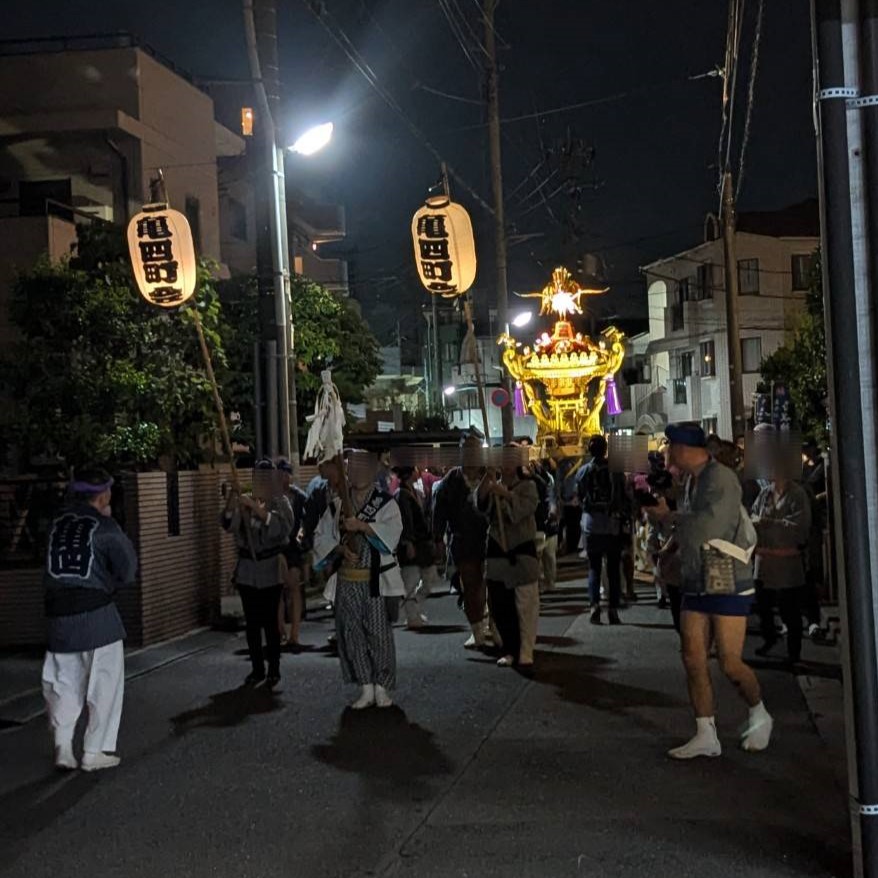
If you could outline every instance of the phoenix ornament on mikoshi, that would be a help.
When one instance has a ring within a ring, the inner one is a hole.
[[[601,432],[601,412],[607,400],[616,405],[614,377],[624,358],[624,335],[614,327],[607,328],[597,340],[576,331],[569,318],[583,313],[580,300],[583,295],[597,295],[607,290],[581,289],[565,268],[556,268],[551,282],[541,293],[524,294],[542,300],[541,314],[554,314],[558,317],[551,333],[543,332],[532,345],[524,345],[506,333],[497,340],[505,347],[502,362],[523,393],[525,406],[537,421],[539,441],[553,435],[559,443],[578,442],[589,435]]]
[[[563,320],[575,315],[583,314],[580,298],[584,295],[599,295],[607,292],[608,288],[599,289],[587,288],[581,288],[566,268],[560,267],[554,270],[551,283],[546,286],[541,292],[519,294],[519,298],[541,298],[541,304],[540,315],[556,314]]]

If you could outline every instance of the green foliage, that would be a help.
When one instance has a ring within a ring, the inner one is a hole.
[[[15,280],[9,315],[24,339],[3,359],[3,373],[17,407],[11,438],[28,456],[58,456],[70,466],[93,462],[112,467],[143,467],[155,465],[161,456],[171,456],[180,466],[193,465],[203,459],[214,425],[212,395],[202,362],[190,306],[173,313],[161,312],[144,302],[135,288],[121,229],[82,227],[76,257],[56,265],[44,260]],[[225,362],[219,331],[219,301],[210,276],[210,265],[200,265],[196,302],[216,364],[223,369]]]
[[[381,369],[379,344],[353,304],[332,294],[319,284],[300,276],[291,278],[292,315],[295,331],[296,382],[301,448],[307,433],[306,417],[312,413],[320,383],[320,371],[331,367],[342,400],[346,403],[363,402],[365,389],[374,382]],[[253,390],[252,377],[253,345],[260,337],[258,296],[255,282],[248,278],[236,278],[220,286],[223,308],[222,333],[229,367],[222,377],[228,408],[241,413],[242,423],[237,434],[240,440],[253,440]]]
[[[762,362],[762,376],[765,381],[783,385],[788,388],[799,427],[804,435],[813,437],[823,446],[827,441],[827,373],[825,328],[823,306],[821,264],[819,251],[814,257],[810,284],[806,300],[806,309],[799,321],[792,339]]]

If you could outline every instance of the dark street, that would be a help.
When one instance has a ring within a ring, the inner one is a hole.
[[[828,748],[816,731],[796,678],[784,671],[759,669],[777,726],[771,750],[750,756],[734,746],[743,711],[727,683],[718,684],[723,758],[680,764],[667,759],[664,751],[688,734],[691,724],[670,616],[644,604],[626,611],[622,628],[589,626],[580,581],[544,597],[535,673],[531,680],[461,648],[465,627],[451,597],[434,598],[427,605],[434,627],[421,634],[398,630],[400,683],[393,709],[347,710],[336,659],[322,648],[330,628],[327,620],[306,622],[304,636],[315,649],[284,658],[282,683],[277,692],[239,688],[248,667],[240,636],[129,682],[120,743],[122,767],[96,775],[56,775],[41,717],[0,736],[2,781],[0,875],[34,878],[59,874],[91,876],[302,876],[515,876],[828,876],[849,875],[849,847],[844,794],[836,780],[844,755]]]

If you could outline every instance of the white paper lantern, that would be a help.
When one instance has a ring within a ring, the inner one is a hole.
[[[195,293],[197,266],[191,230],[187,219],[183,214],[164,205],[146,205],[143,211],[132,218],[128,226],[127,234],[129,249],[134,275],[141,295],[151,304],[164,308],[175,308],[185,303]]]
[[[472,223],[466,210],[443,195],[429,198],[413,217],[412,228],[415,258],[421,282],[430,293],[448,297],[456,297],[468,291],[475,280],[477,264]]]

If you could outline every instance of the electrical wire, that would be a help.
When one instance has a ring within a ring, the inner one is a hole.
[[[454,36],[469,64],[479,73],[481,69],[481,65],[473,56],[468,45],[466,36],[459,23],[455,17],[447,0],[438,0],[439,6]]]
[[[343,29],[338,25],[320,0],[304,0],[308,8],[372,88],[382,99],[404,122],[411,135],[421,143],[439,164],[445,164],[449,174],[485,211],[494,217],[495,211],[441,154],[417,125],[413,122],[395,99],[380,83],[377,76],[349,39]]]
[[[461,8],[457,0],[447,0],[451,8],[457,13],[458,19],[462,25],[470,35],[472,41],[488,59],[490,56],[486,47],[483,42],[481,37],[470,23],[468,17]]]
[[[490,22],[484,10],[480,0],[473,0],[474,5],[478,11],[480,16],[485,24],[490,27],[496,38],[498,46],[505,50],[511,49],[511,44],[503,38],[496,28],[495,23]],[[499,6],[499,1],[497,5]]]
[[[759,0],[752,52],[751,57],[747,104],[736,186],[735,199],[738,200],[741,191],[744,174],[746,153],[750,137],[752,116],[754,104],[755,90],[759,61],[759,57],[764,13],[764,0]]]
[[[450,100],[462,103],[484,107],[484,101],[481,99],[477,99],[451,94],[426,85],[420,82],[416,82],[413,88],[419,90]]]
[[[561,114],[582,108],[615,102],[639,96],[686,82],[695,81],[711,77],[715,77],[719,74],[715,70],[682,78],[631,89],[562,106],[515,116],[501,118],[501,124],[509,124]],[[453,130],[460,132],[486,127],[488,123],[482,123],[475,125],[464,126]]]

